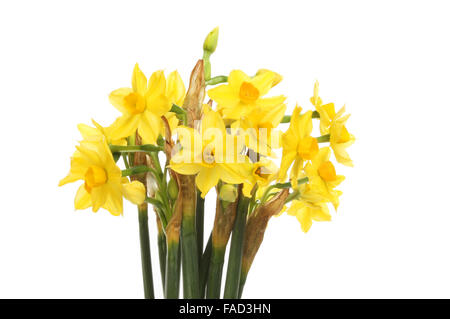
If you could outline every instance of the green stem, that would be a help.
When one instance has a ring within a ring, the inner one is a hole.
[[[206,50],[204,50],[203,57],[204,69],[204,73],[205,81],[208,81],[211,77],[211,70],[210,55],[213,53]]]
[[[151,259],[150,244],[148,222],[148,211],[147,204],[143,204],[138,207],[139,225],[140,246],[141,250],[141,258],[143,278],[144,290],[144,295],[146,299],[154,299],[153,277],[152,274]]]
[[[297,198],[300,193],[298,190],[294,190],[293,192],[289,194],[285,201],[285,205],[286,204],[293,200]]]
[[[206,294],[206,298],[211,299],[220,299],[220,294],[222,277],[224,260],[225,250],[226,247],[212,247],[212,252],[208,274],[207,290]]]
[[[170,111],[176,114],[179,120],[180,119],[183,123],[185,125],[187,125],[187,114],[186,110],[185,110],[181,107],[175,104],[172,104]]]
[[[244,272],[241,272],[239,287],[239,291],[238,298],[241,299],[242,297],[242,295],[243,291],[247,276],[247,273],[243,271]]]
[[[214,85],[222,83],[224,83],[228,82],[228,77],[226,76],[215,76],[217,77],[209,78],[211,79],[205,81],[205,84],[208,85]]]
[[[196,214],[196,221],[197,243],[197,248],[199,260],[199,265],[201,265],[202,255],[203,250],[204,230],[204,207],[205,199],[201,197],[201,193],[199,190],[197,193]]]
[[[212,253],[212,233],[211,233],[204,252],[202,256],[202,259],[200,267],[200,288],[201,298],[205,297],[205,292],[208,275],[209,271],[210,261]]]
[[[317,142],[320,143],[329,142],[330,140],[330,134],[325,134],[327,135],[323,135],[319,137],[317,137]]]
[[[178,299],[179,297],[180,268],[180,256],[179,241],[174,240],[167,243],[167,257],[165,275],[165,281],[164,294],[166,299]]]
[[[157,241],[158,245],[158,249],[160,268],[162,284],[162,287],[165,287],[165,280],[166,266],[167,246],[166,237],[160,220],[158,216],[157,218],[157,222],[158,234]]]
[[[123,170],[122,171],[122,175],[123,177],[127,176],[136,175],[144,173],[150,172],[154,173],[154,170],[151,168],[144,165],[138,165],[140,166],[136,166]]]
[[[243,244],[249,200],[250,199],[240,194],[237,211],[237,214],[231,240],[227,271],[226,281],[224,294],[224,298],[229,299],[234,299],[238,298],[238,294],[242,260]]]
[[[109,145],[110,149],[112,153],[121,152],[121,153],[126,152],[124,153],[133,152],[155,152],[162,151],[162,148],[158,146],[150,144],[146,144],[144,145],[130,145],[126,146],[118,145]]]
[[[182,250],[183,284],[184,298],[189,299],[196,299],[200,298],[199,266],[198,260],[197,239],[195,228],[195,216],[191,215],[186,216],[183,210],[182,231],[182,237],[181,242]]]
[[[130,166],[128,160],[128,155],[130,154],[125,153],[123,155],[122,153],[122,158],[125,166],[127,170],[128,169],[130,168]]]
[[[292,184],[289,182],[285,183],[279,183],[271,185],[266,189],[261,198],[261,202],[262,204],[266,202],[269,196],[271,191],[275,188],[280,189],[288,188],[292,187]],[[297,184],[300,185],[308,182],[309,179],[306,177],[297,180]]]
[[[293,187],[291,186],[293,185],[289,182],[285,183],[279,183],[269,186],[272,188],[276,188],[280,189]],[[308,182],[308,178],[306,177],[304,178],[298,179],[297,183],[299,184],[297,185],[303,184]]]

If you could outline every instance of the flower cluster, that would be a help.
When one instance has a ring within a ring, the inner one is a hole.
[[[188,91],[176,70],[166,77],[163,71],[155,71],[148,79],[136,63],[132,75],[131,87],[115,89],[109,96],[110,103],[122,114],[109,126],[104,128],[93,120],[94,127],[82,124],[78,126],[82,139],[71,159],[69,175],[60,181],[60,185],[79,180],[83,181],[75,197],[75,209],[91,208],[95,212],[102,207],[114,215],[123,214],[123,196],[138,206],[145,293],[147,297],[153,296],[153,291],[148,240],[147,203],[152,204],[156,214],[158,226],[158,243],[164,292],[166,298],[177,298],[179,287],[179,266],[183,266],[185,297],[219,297],[224,254],[232,232],[232,237],[224,298],[240,298],[247,274],[262,240],[269,219],[284,212],[297,218],[304,233],[309,230],[313,221],[327,221],[331,219],[328,203],[337,210],[342,192],[336,189],[345,177],[336,173],[335,162],[352,167],[352,162],[346,150],[356,139],[345,127],[349,116],[343,107],[337,112],[333,103],[324,104],[319,94],[319,86],[316,81],[311,99],[312,109],[304,110],[298,105],[288,115],[285,95],[274,96],[269,92],[282,81],[282,76],[271,70],[261,69],[251,76],[240,70],[233,70],[227,75],[212,77],[210,58],[217,46],[218,30],[214,29],[204,41],[204,55],[192,71]],[[203,252],[203,230],[204,198],[215,190],[217,197],[214,226],[207,247]],[[313,134],[313,121],[318,124],[318,137]],[[124,170],[115,164],[123,158]]]

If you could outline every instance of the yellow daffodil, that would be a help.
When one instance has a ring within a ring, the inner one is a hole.
[[[242,117],[240,121],[236,121],[232,126],[234,128],[238,127],[243,130],[245,137],[245,144],[252,150],[264,156],[276,156],[272,149],[279,147],[280,136],[281,132],[276,130],[282,119],[286,110],[286,104],[280,104],[275,106],[265,107],[255,107],[246,115]]]
[[[208,91],[209,97],[218,103],[218,111],[223,115],[224,119],[238,120],[243,116],[247,115],[254,107],[268,107],[280,105],[284,102],[285,96],[279,96],[267,98],[262,98],[267,93],[277,80],[277,74],[270,71],[261,73],[251,78],[243,72],[239,70],[234,70],[229,73],[228,84],[220,85]]]
[[[272,181],[276,179],[278,172],[278,167],[271,161],[266,158],[264,158],[257,162],[249,165],[249,169],[250,167],[252,173],[248,174],[249,178],[248,182],[244,183],[243,188],[243,192],[245,196],[249,197],[251,196],[251,192],[255,184],[258,184],[258,189],[265,189],[265,187],[269,185]]]
[[[126,145],[127,143],[126,139],[122,138],[116,139],[112,139],[111,134],[114,129],[115,123],[108,127],[103,127],[92,119],[92,123],[94,124],[94,127],[84,124],[80,124],[77,126],[84,140],[88,141],[93,139],[96,140],[104,138],[108,144],[119,145]]]
[[[216,112],[205,108],[203,117],[201,123],[200,131],[190,128],[184,127],[180,127],[175,131],[178,133],[181,146],[181,150],[176,153],[172,158],[170,164],[170,168],[176,172],[185,175],[196,175],[196,184],[204,198],[212,187],[216,186],[220,179],[225,183],[238,184],[248,181],[248,175],[247,167],[248,160],[244,156],[239,163],[239,155],[235,150],[235,137],[227,134],[224,122],[220,115]]]
[[[335,111],[335,107],[333,103],[330,103],[323,105],[320,97],[319,96],[319,83],[316,81],[314,88],[314,94],[311,98],[311,103],[313,104],[320,115],[320,131],[322,135],[330,134],[330,145],[334,152],[337,161],[342,164],[348,166],[354,166],[346,150],[346,148],[353,144],[356,138],[346,130],[345,124],[351,114],[344,115],[345,106],[341,108],[338,112]]]
[[[287,211],[288,215],[295,216],[300,223],[302,231],[306,233],[312,225],[312,221],[331,221],[331,216],[329,210],[325,202],[310,202],[302,200],[294,200],[290,207],[289,207]]]
[[[330,158],[331,151],[329,147],[324,147],[319,150],[318,154],[314,157],[312,161],[307,164],[304,169],[305,173],[308,178],[308,182],[303,190],[302,196],[304,197],[308,194],[313,193],[321,195],[325,199],[332,202],[336,210],[339,204],[339,197],[342,193],[341,191],[334,189],[346,178],[341,175],[337,175],[333,163],[329,160]]]
[[[113,134],[113,138],[118,138],[131,136],[137,129],[145,144],[155,144],[157,139],[163,128],[161,117],[169,112],[172,105],[170,98],[178,102],[182,101],[184,97],[184,84],[181,89],[176,73],[169,78],[173,78],[172,82],[167,85],[165,76],[163,71],[157,71],[153,73],[148,82],[144,74],[136,64],[133,72],[132,81],[132,88],[121,88],[112,92],[109,97],[110,101],[118,110],[122,112],[122,116],[117,120]]]
[[[329,134],[330,134],[330,145],[333,150],[336,160],[343,165],[352,167],[353,163],[346,149],[355,142],[355,137],[349,133],[345,126],[346,121],[350,115],[342,117],[335,116],[337,117],[331,122]],[[342,113],[345,111],[344,106],[338,114],[342,111]]]
[[[123,211],[123,196],[135,204],[141,204],[145,199],[145,188],[143,184],[137,181],[129,182],[128,178],[122,176],[120,168],[115,163],[105,139],[94,140],[81,142],[71,160],[71,166],[69,174],[59,182],[59,186],[82,179],[85,182],[79,188],[75,197],[75,209],[85,209],[92,206],[92,211],[97,212],[101,207],[107,210],[113,215],[121,215]]]
[[[295,188],[303,167],[304,160],[312,160],[318,151],[318,144],[317,139],[310,136],[313,127],[312,124],[312,114],[311,110],[301,115],[300,116],[301,108],[297,106],[293,112],[289,128],[282,136],[282,145],[283,149],[281,162],[279,179],[283,181],[286,177],[286,173],[294,162],[290,176],[294,188]]]

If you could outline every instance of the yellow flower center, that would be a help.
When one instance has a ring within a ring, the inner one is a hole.
[[[143,98],[140,94],[134,93],[129,93],[124,99],[124,105],[126,109],[130,114],[134,115],[142,113],[145,109],[145,103],[144,96]]]
[[[86,191],[91,192],[92,188],[100,186],[106,183],[107,179],[107,174],[104,168],[95,165],[91,165],[87,170],[85,174],[85,187]]]
[[[215,150],[213,147],[209,146],[208,146],[204,148],[203,153],[203,162],[206,166],[210,167],[214,166],[215,162]]]
[[[334,165],[329,161],[324,161],[319,167],[318,172],[321,178],[326,181],[332,181],[336,180],[336,173]]]
[[[248,82],[243,82],[241,85],[240,89],[239,96],[242,102],[246,103],[250,103],[254,102],[258,99],[260,94],[258,89],[252,84]]]
[[[343,126],[341,132],[340,137],[338,142],[341,143],[345,143],[349,141],[350,139],[350,135],[348,131],[345,126]]]
[[[314,138],[309,136],[299,140],[298,147],[297,149],[298,153],[303,159],[310,160],[317,154],[318,150],[319,149],[317,140]]]
[[[266,181],[271,175],[268,168],[267,168],[260,166],[254,170],[254,173],[253,173],[257,180],[264,181]]]

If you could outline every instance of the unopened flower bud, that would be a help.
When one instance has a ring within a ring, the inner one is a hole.
[[[147,197],[153,198],[158,190],[158,186],[156,181],[154,177],[150,174],[146,174],[147,195]]]
[[[178,186],[175,180],[171,178],[168,184],[168,192],[169,196],[172,200],[176,200],[178,196]]]
[[[217,46],[218,40],[219,28],[217,27],[211,31],[207,36],[204,42],[203,46],[203,50],[206,51],[211,54],[215,52]]]
[[[220,189],[219,193],[219,197],[222,201],[229,202],[234,202],[237,198],[238,194],[237,190],[235,186],[230,184],[223,184]]]

